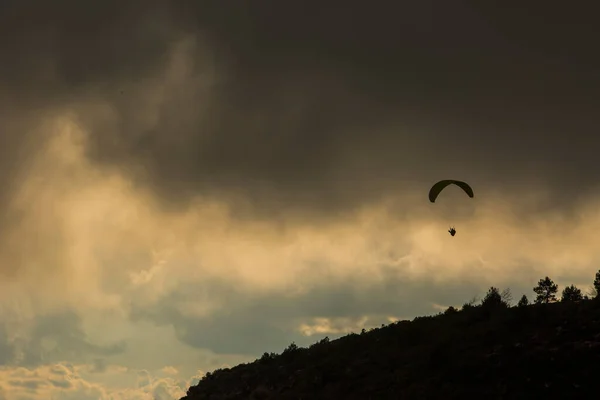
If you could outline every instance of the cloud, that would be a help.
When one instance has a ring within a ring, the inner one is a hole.
[[[74,304],[119,309],[121,288],[133,278],[140,288],[166,270],[158,264],[146,268],[156,248],[193,247],[225,230],[261,231],[256,240],[273,240],[274,228],[306,233],[303,225],[337,227],[359,215],[384,207],[391,222],[427,220],[426,214],[445,211],[460,203],[447,202],[430,212],[424,195],[433,181],[450,176],[464,178],[475,186],[477,208],[493,203],[522,218],[543,218],[555,210],[574,213],[592,200],[596,185],[591,127],[596,116],[587,112],[594,102],[573,82],[575,65],[547,63],[547,45],[537,33],[528,36],[538,50],[526,53],[511,34],[525,28],[519,17],[465,2],[448,7],[424,2],[371,9],[351,0],[344,12],[310,3],[290,8],[259,2],[246,14],[210,1],[185,6],[168,3],[104,2],[91,13],[79,5],[67,1],[28,10],[15,3],[5,5],[10,40],[2,39],[0,50],[13,56],[0,73],[15,100],[7,98],[5,149],[15,149],[5,159],[7,175],[0,180],[6,210],[1,273],[51,281],[30,307],[60,307],[61,300],[48,301],[54,288],[71,293]],[[224,258],[217,265],[212,259],[201,269],[250,271]],[[548,30],[557,12],[549,7],[537,31]],[[582,40],[572,51],[582,50],[584,24],[568,33]],[[128,249],[119,248],[116,229],[128,238]],[[214,230],[201,236],[193,231],[199,224]],[[541,96],[551,82],[555,96]],[[204,245],[202,259],[215,257]],[[166,223],[174,234],[159,231]],[[264,273],[254,283],[264,284]],[[514,27],[502,18],[514,18]]]
[[[0,5],[0,76],[0,280],[0,364],[4,366],[0,397],[47,398],[51,390],[63,390],[65,398],[147,399],[174,394],[189,375],[282,349],[292,341],[303,344],[396,319],[431,313],[450,305],[459,305],[493,285],[529,295],[538,279],[548,274],[560,284],[587,287],[599,265],[600,253],[593,238],[600,225],[595,128],[598,124],[598,54],[589,50],[597,42],[594,15],[548,5],[522,14],[466,0],[447,5],[429,1],[372,5],[348,0],[343,9],[309,1],[294,5],[259,0],[233,8],[221,2],[107,1],[93,5],[65,0],[50,3],[4,1]],[[464,179],[475,187],[474,200],[449,187],[434,205],[425,196],[433,181],[446,178]],[[146,369],[142,386],[136,385],[137,372]],[[448,236],[447,225],[456,225],[457,236]]]
[[[38,241],[14,241],[12,259],[23,262],[18,283],[6,287],[5,307],[14,314],[14,324],[30,324],[33,317],[68,307],[81,314],[95,312],[121,317],[147,315],[160,322],[178,327],[182,341],[221,352],[239,353],[257,351],[273,334],[273,343],[287,342],[289,330],[314,318],[408,315],[419,312],[417,302],[434,303],[435,291],[450,290],[456,295],[441,304],[463,302],[486,284],[514,284],[519,278],[531,286],[539,273],[564,274],[567,267],[573,277],[588,276],[599,256],[591,238],[600,221],[595,211],[597,200],[591,197],[570,215],[553,208],[536,214],[528,212],[549,199],[546,192],[523,194],[496,191],[471,200],[449,187],[443,203],[432,205],[413,193],[371,204],[328,223],[289,217],[279,222],[256,219],[239,221],[228,204],[200,198],[190,208],[176,212],[162,209],[151,192],[135,186],[118,171],[105,171],[85,158],[85,134],[65,116],[50,124],[61,133],[52,138],[30,168],[13,201],[26,217],[13,233],[12,238],[37,236]],[[265,318],[278,316],[271,304],[288,304],[287,309],[307,308],[291,318],[307,320],[291,322],[283,315],[277,317],[286,323],[263,335]],[[110,343],[97,347],[82,344],[73,354],[84,351],[90,356],[109,355]],[[451,239],[445,231],[446,223],[457,223],[458,235]],[[229,316],[237,312],[235,301],[255,307],[250,310],[241,309],[232,324]],[[236,338],[243,325],[248,328],[246,343]],[[42,212],[49,202],[54,203],[54,214]],[[37,288],[41,276],[54,284]],[[61,331],[60,340],[78,343]],[[190,338],[201,330],[205,339]],[[406,308],[397,302],[411,299]],[[58,244],[51,239],[58,236],[64,238]],[[404,290],[408,294],[389,301]]]
[[[162,206],[181,210],[199,195],[234,203],[239,218],[259,214],[267,219],[294,212],[326,218],[339,211],[426,186],[443,175],[462,177],[480,187],[547,189],[553,192],[553,203],[565,205],[595,188],[595,136],[590,134],[596,124],[594,88],[598,83],[592,68],[599,61],[586,50],[591,39],[585,20],[556,37],[556,22],[572,16],[571,12],[546,6],[534,29],[518,16],[466,1],[451,6],[428,1],[367,7],[359,1],[346,1],[344,11],[312,2],[294,6],[256,2],[248,12],[211,1],[185,4],[160,2],[105,2],[91,11],[66,1],[29,11],[28,18],[15,18],[26,12],[22,5],[7,6],[5,30],[12,32],[1,44],[0,50],[14,57],[0,75],[25,99],[21,110],[33,110],[33,103],[46,109],[71,110],[88,135],[87,155],[107,168],[119,168],[156,195]],[[24,129],[15,128],[7,132],[12,141]],[[28,45],[29,52],[16,52]]]
[[[178,374],[178,369],[172,366],[166,366],[160,371],[166,375],[174,375]]]
[[[439,207],[422,201],[418,193],[407,193],[402,197],[366,205],[342,218],[322,222],[289,217],[279,222],[257,219],[240,221],[227,204],[200,198],[190,208],[176,212],[162,209],[150,191],[135,186],[118,171],[106,171],[85,158],[85,134],[65,116],[52,123],[61,134],[51,139],[30,168],[28,178],[22,183],[13,204],[28,216],[19,227],[25,239],[34,232],[40,240],[32,242],[37,251],[31,256],[30,245],[16,241],[12,248],[24,261],[19,282],[6,288],[4,300],[6,309],[12,312],[15,326],[29,326],[37,315],[50,315],[60,309],[72,309],[78,315],[98,313],[116,318],[148,319],[174,328],[182,342],[221,353],[246,354],[261,351],[264,345],[284,346],[297,334],[298,326],[313,324],[313,318],[379,318],[383,323],[388,316],[408,316],[430,312],[429,303],[460,305],[487,284],[532,287],[539,274],[550,274],[557,279],[585,281],[600,257],[593,243],[593,233],[600,223],[595,208],[598,201],[590,197],[571,216],[553,208],[538,214],[528,212],[548,200],[548,193],[521,194],[496,191],[472,200],[450,187]],[[65,330],[56,333],[55,339],[70,343],[69,357],[95,358],[126,350],[116,345],[126,339],[120,334],[100,346],[79,342]],[[447,222],[457,224],[458,235],[452,239],[445,231]],[[57,321],[46,323],[42,317],[37,323],[55,330]],[[44,205],[53,202],[55,214],[43,213]],[[37,289],[40,276],[54,283]],[[50,239],[57,235],[64,239],[58,245]],[[287,311],[283,314],[275,308],[283,303]],[[87,327],[86,334],[101,339]],[[62,262],[52,265],[53,255]]]
[[[143,384],[136,388],[128,388],[103,384],[101,377],[97,380],[85,379],[79,372],[87,366],[67,363],[40,365],[34,368],[0,369],[0,381],[3,382],[0,391],[2,398],[7,400],[28,399],[88,400],[171,400],[183,396],[191,383],[199,378],[195,376],[190,379],[179,379],[168,377],[158,378],[145,371],[126,370],[118,366],[110,366],[108,373],[117,373],[124,377],[143,373],[147,377]]]
[[[119,354],[125,351],[125,343],[113,343],[107,346],[95,344],[90,341],[81,325],[81,318],[72,311],[59,314],[39,316],[32,320],[19,323],[4,316],[3,321],[0,326],[0,366],[14,366],[35,367],[50,362],[57,362],[65,358],[75,362],[83,362],[94,356],[109,356]]]

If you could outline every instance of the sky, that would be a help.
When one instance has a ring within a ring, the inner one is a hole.
[[[207,371],[251,361],[265,352],[280,352],[292,342],[302,345],[394,321],[434,314],[452,305],[459,306],[493,286],[533,297],[532,287],[547,274],[562,287],[573,284],[587,292],[600,265],[596,234],[600,226],[600,134],[600,55],[595,51],[599,36],[593,10],[546,2],[412,1],[235,1],[82,1],[0,0],[0,400],[176,400]],[[456,187],[448,187],[433,205],[426,196],[431,185],[442,178],[469,181],[476,194],[472,200]],[[451,224],[458,230],[453,238],[446,231]]]

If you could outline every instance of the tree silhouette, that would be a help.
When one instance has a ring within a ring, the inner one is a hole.
[[[295,342],[292,342],[288,347],[283,350],[283,353],[289,353],[297,351],[299,348]]]
[[[595,278],[593,282],[594,293],[593,294],[596,299],[599,295],[600,297],[600,270],[597,272],[596,273]]]
[[[451,306],[449,306],[444,312],[444,314],[448,315],[449,314],[453,314],[458,312],[458,311],[455,307]]]
[[[581,301],[583,300],[583,296],[581,290],[573,285],[572,285],[565,287],[563,291],[562,292],[562,296],[561,301],[566,302],[576,302]]]
[[[501,296],[503,303],[507,305],[506,306],[510,307],[511,303],[513,299],[512,294],[510,288],[507,288],[502,291]]]
[[[537,286],[532,289],[537,294],[535,301],[536,304],[549,303],[557,301],[556,294],[558,291],[558,287],[547,275],[544,279],[540,279]]]
[[[245,398],[257,400],[283,397],[282,392],[290,398],[314,398],[316,393],[328,393],[327,398],[392,398],[400,392],[408,393],[407,398],[438,398],[441,391],[449,398],[492,398],[499,387],[507,393],[519,393],[524,398],[539,398],[539,388],[552,385],[553,398],[597,398],[596,377],[588,372],[597,366],[598,350],[594,346],[600,327],[600,308],[593,302],[584,302],[581,290],[574,285],[563,288],[561,301],[541,307],[528,307],[530,302],[524,293],[514,308],[509,308],[510,291],[491,286],[482,301],[474,299],[465,304],[460,312],[454,305],[435,316],[420,316],[411,321],[400,321],[375,329],[363,329],[360,335],[352,333],[331,341],[326,337],[304,349],[293,342],[280,354],[265,352],[256,362],[207,373],[195,387],[189,387],[188,396],[180,400],[201,400],[211,398]],[[534,289],[537,303],[556,302],[558,286],[548,277],[544,277]],[[549,366],[547,354],[551,353],[556,362]],[[510,369],[515,373],[507,379],[505,371]],[[499,345],[490,354],[490,343]],[[525,379],[511,379],[518,376]]]
[[[474,296],[471,300],[463,304],[462,309],[463,310],[468,310],[473,309],[478,306],[475,305],[478,300],[477,296]]]
[[[503,291],[501,295],[499,289],[492,286],[488,291],[482,301],[481,306],[488,309],[493,308],[504,308],[509,307],[509,303],[505,299],[510,298],[510,291]]]
[[[524,307],[529,305],[529,302],[527,297],[524,293],[523,295],[518,302],[517,306],[520,307]]]

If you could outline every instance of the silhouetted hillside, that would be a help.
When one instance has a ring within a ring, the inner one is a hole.
[[[220,399],[523,399],[552,398],[570,399],[598,397],[598,374],[600,370],[600,301],[565,297],[563,302],[542,304],[553,300],[538,294],[538,304],[528,305],[525,296],[516,307],[510,307],[496,289],[492,288],[480,306],[467,304],[459,311],[451,307],[447,311],[436,316],[416,318],[412,321],[402,321],[359,334],[351,334],[332,341],[325,339],[307,348],[299,348],[292,344],[281,355],[267,354],[253,362],[208,374],[181,400]]]

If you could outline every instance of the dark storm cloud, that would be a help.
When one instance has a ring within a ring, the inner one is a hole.
[[[0,1],[0,240],[6,233],[6,227],[20,224],[22,216],[7,207],[13,196],[25,169],[36,156],[48,135],[40,127],[49,112],[70,103],[83,101],[85,96],[81,92],[84,88],[103,87],[113,87],[123,80],[141,79],[153,69],[168,47],[169,35],[159,31],[168,28],[166,24],[155,24],[152,19],[156,14],[144,13],[147,18],[137,17],[137,5],[112,1],[90,4],[73,1],[46,2],[42,1]],[[137,22],[130,25],[133,18]]]
[[[598,38],[590,10],[563,9],[546,4],[521,4],[515,8],[471,1],[285,2],[259,0],[231,3],[219,1],[173,2],[105,2],[89,5],[78,2],[35,2],[6,6],[0,46],[3,56],[12,61],[1,66],[2,85],[26,107],[65,103],[80,111],[81,121],[91,132],[89,155],[98,162],[125,168],[150,187],[169,205],[180,205],[195,194],[250,198],[255,206],[274,212],[282,206],[315,209],[343,208],[450,175],[467,179],[479,187],[508,185],[529,180],[569,193],[556,200],[572,200],[570,189],[592,189],[596,187],[597,110],[600,84],[598,55],[594,50]],[[155,126],[141,126],[138,115],[144,113],[142,87],[167,68],[169,49],[188,33],[209,44],[192,51],[192,79],[205,75],[208,57],[216,63],[217,81],[202,90],[192,82],[172,88],[159,110],[151,110],[158,117]],[[77,106],[92,99],[110,102],[118,114],[109,122]]]

